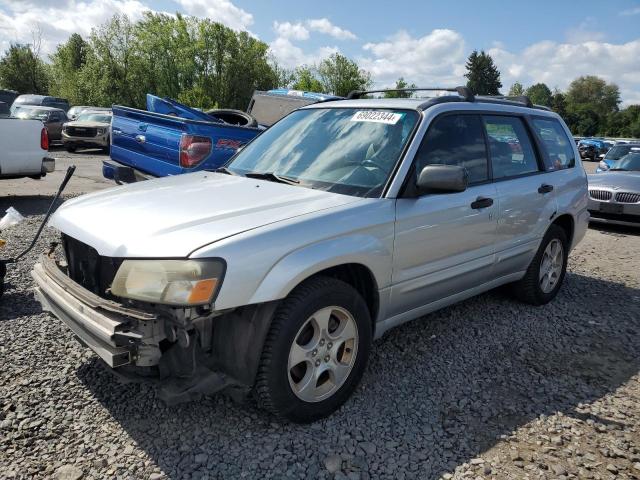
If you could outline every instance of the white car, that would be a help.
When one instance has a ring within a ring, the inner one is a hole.
[[[47,130],[40,120],[30,119],[0,118],[0,179],[7,178],[14,178],[29,177],[37,179],[44,177],[48,173],[53,172],[55,167],[55,160],[47,156],[49,145]]]

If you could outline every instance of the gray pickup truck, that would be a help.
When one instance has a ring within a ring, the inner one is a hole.
[[[61,232],[61,249],[43,257],[33,270],[37,294],[44,308],[62,320],[117,373],[128,378],[158,382],[163,399],[177,401],[224,389],[234,393],[253,392],[262,406],[281,417],[297,422],[310,422],[332,413],[353,393],[365,369],[373,340],[397,325],[504,284],[511,284],[516,298],[537,306],[553,300],[563,283],[569,251],[583,238],[588,222],[586,176],[569,131],[559,115],[532,105],[525,96],[513,99],[474,96],[462,86],[437,96],[417,99],[365,99],[356,91],[348,99],[314,104],[292,112],[242,149],[223,168],[122,186],[67,201],[52,218],[51,225]]]

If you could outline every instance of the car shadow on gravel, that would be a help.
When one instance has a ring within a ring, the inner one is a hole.
[[[37,195],[26,195],[24,196],[14,196],[0,197],[0,217],[4,215],[4,213],[9,207],[13,207],[25,217],[29,216],[44,215],[48,210],[54,198],[54,195],[45,195],[41,196]],[[57,202],[56,209],[63,202],[64,198]]]
[[[221,395],[169,408],[163,405],[149,386],[120,384],[94,360],[80,366],[76,375],[145,453],[172,479],[206,472],[215,477],[261,477],[268,473],[278,478],[290,473],[299,478],[329,477],[323,462],[331,454],[342,455],[341,469],[394,479],[400,471],[405,478],[437,478],[490,449],[498,440],[542,415],[557,413],[584,419],[578,408],[615,391],[640,370],[640,290],[589,276],[569,273],[560,295],[549,305],[534,307],[516,302],[499,290],[465,301],[393,330],[376,343],[362,384],[345,406],[329,418],[311,425],[282,424],[256,407],[252,400],[239,406]],[[612,422],[589,414],[589,419],[606,426]]]
[[[592,222],[588,225],[590,229],[598,231],[604,234],[607,234],[623,236],[627,235],[634,236],[640,236],[640,226],[636,227],[608,224]]]

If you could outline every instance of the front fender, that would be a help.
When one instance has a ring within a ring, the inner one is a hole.
[[[324,240],[304,247],[290,253],[279,260],[268,272],[261,282],[250,300],[250,304],[265,302],[286,297],[295,287],[306,279],[317,273],[329,268],[346,264],[361,264],[371,271],[379,288],[383,288],[390,283],[390,278],[392,259],[392,238],[382,238],[367,234],[353,234],[346,236]]]

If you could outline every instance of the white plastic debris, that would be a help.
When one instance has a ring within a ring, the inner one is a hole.
[[[11,207],[6,211],[6,215],[0,220],[0,231],[19,224],[25,219],[15,208]]]

